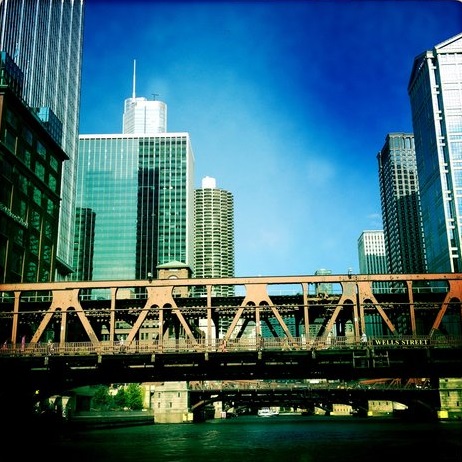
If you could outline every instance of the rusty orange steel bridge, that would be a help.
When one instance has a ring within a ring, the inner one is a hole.
[[[462,299],[462,273],[449,274],[297,276],[202,279],[175,279],[143,281],[108,281],[0,284],[0,334],[7,343],[18,344],[25,335],[31,344],[40,342],[47,331],[53,333],[52,341],[64,346],[66,342],[89,341],[96,348],[101,346],[103,340],[115,341],[122,322],[125,326],[123,337],[126,345],[142,340],[140,334],[147,329],[154,333],[160,344],[172,338],[188,340],[193,346],[200,346],[200,341],[221,338],[224,342],[243,337],[246,329],[251,325],[254,337],[259,337],[265,324],[274,337],[281,337],[274,330],[275,323],[289,343],[295,342],[294,336],[310,339],[322,337],[334,332],[334,328],[350,322],[352,327],[352,338],[359,340],[362,332],[366,331],[366,315],[378,315],[384,337],[431,335],[441,330],[446,317],[452,316],[451,324],[457,323],[456,332],[461,335]],[[224,297],[214,297],[215,287],[231,286],[243,294]],[[320,319],[322,323],[315,333],[309,328]],[[197,297],[191,294],[200,289],[206,295]],[[218,331],[227,325],[225,333]]]
[[[155,342],[158,347],[168,347],[173,339],[198,349],[208,344],[215,345],[219,338],[222,345],[240,339],[267,337],[284,340],[281,346],[324,339],[346,337],[351,341],[359,341],[362,333],[366,331],[385,338],[432,336],[438,334],[461,335],[462,301],[462,275],[458,273],[445,274],[301,276],[201,279],[176,279],[141,281],[58,282],[52,283],[4,284],[0,286],[0,339],[8,345],[33,344],[49,340],[61,347],[70,342],[90,342],[95,349],[102,348],[105,342],[112,344],[122,339],[127,349],[135,342]],[[214,296],[217,287],[232,287],[238,295],[223,297]],[[374,333],[368,326],[374,318]],[[200,290],[203,296],[194,296]]]
[[[5,365],[28,361],[31,370],[51,370],[53,363],[60,372],[89,369],[99,371],[92,380],[127,381],[129,372],[134,381],[266,378],[289,377],[292,371],[295,376],[347,376],[349,370],[364,367],[358,374],[362,377],[391,377],[426,373],[429,369],[415,367],[419,363],[435,367],[435,374],[462,374],[462,273],[443,274],[373,275],[327,275],[201,279],[180,279],[2,284],[0,288],[0,360]],[[233,292],[233,296],[215,296],[225,287]],[[384,371],[382,367],[391,367],[394,363],[400,366]],[[450,369],[443,368],[449,361]],[[116,369],[121,377],[117,380]]]

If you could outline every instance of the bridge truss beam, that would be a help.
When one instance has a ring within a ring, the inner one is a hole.
[[[48,339],[63,346],[69,342],[91,342],[95,348],[101,348],[105,341],[114,342],[122,337],[125,344],[154,340],[159,347],[166,346],[173,340],[187,340],[188,344],[199,350],[203,342],[220,342],[224,349],[229,342],[243,338],[283,338],[286,346],[297,347],[300,338],[307,342],[328,336],[345,337],[359,341],[362,332],[373,330],[375,335],[396,338],[403,335],[408,336],[462,335],[462,275],[457,273],[443,274],[383,275],[343,275],[200,279],[178,279],[143,281],[107,281],[7,284],[1,285],[0,314],[0,336],[9,344],[27,343],[36,344]],[[243,294],[230,297],[213,297],[218,286],[233,286],[235,291]],[[200,291],[207,293],[205,297],[193,296]]]

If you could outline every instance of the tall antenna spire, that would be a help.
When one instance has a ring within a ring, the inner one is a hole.
[[[135,92],[136,84],[136,60],[134,60],[133,77],[133,91],[132,98],[135,99],[136,97],[136,90]]]

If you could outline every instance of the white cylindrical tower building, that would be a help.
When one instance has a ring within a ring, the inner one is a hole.
[[[234,277],[234,206],[232,193],[216,187],[216,179],[206,176],[202,181],[202,188],[196,189],[194,194],[195,202],[195,243],[194,248],[195,257],[194,278]],[[234,294],[234,287],[222,286],[215,289],[220,292],[213,295],[230,296]]]

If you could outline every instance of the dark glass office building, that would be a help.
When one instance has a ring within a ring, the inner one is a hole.
[[[22,98],[22,72],[5,51],[0,56],[0,260],[0,283],[29,282],[53,282],[57,263],[57,248],[62,166],[67,157],[55,138],[60,128],[55,115],[49,110],[47,119],[53,121],[51,125],[39,118],[36,111],[25,104]]]
[[[377,157],[378,161],[379,182],[382,212],[383,232],[387,265],[385,272],[396,274],[426,273],[425,250],[421,217],[419,187],[414,140],[414,135],[409,133],[389,133],[383,146]]]

